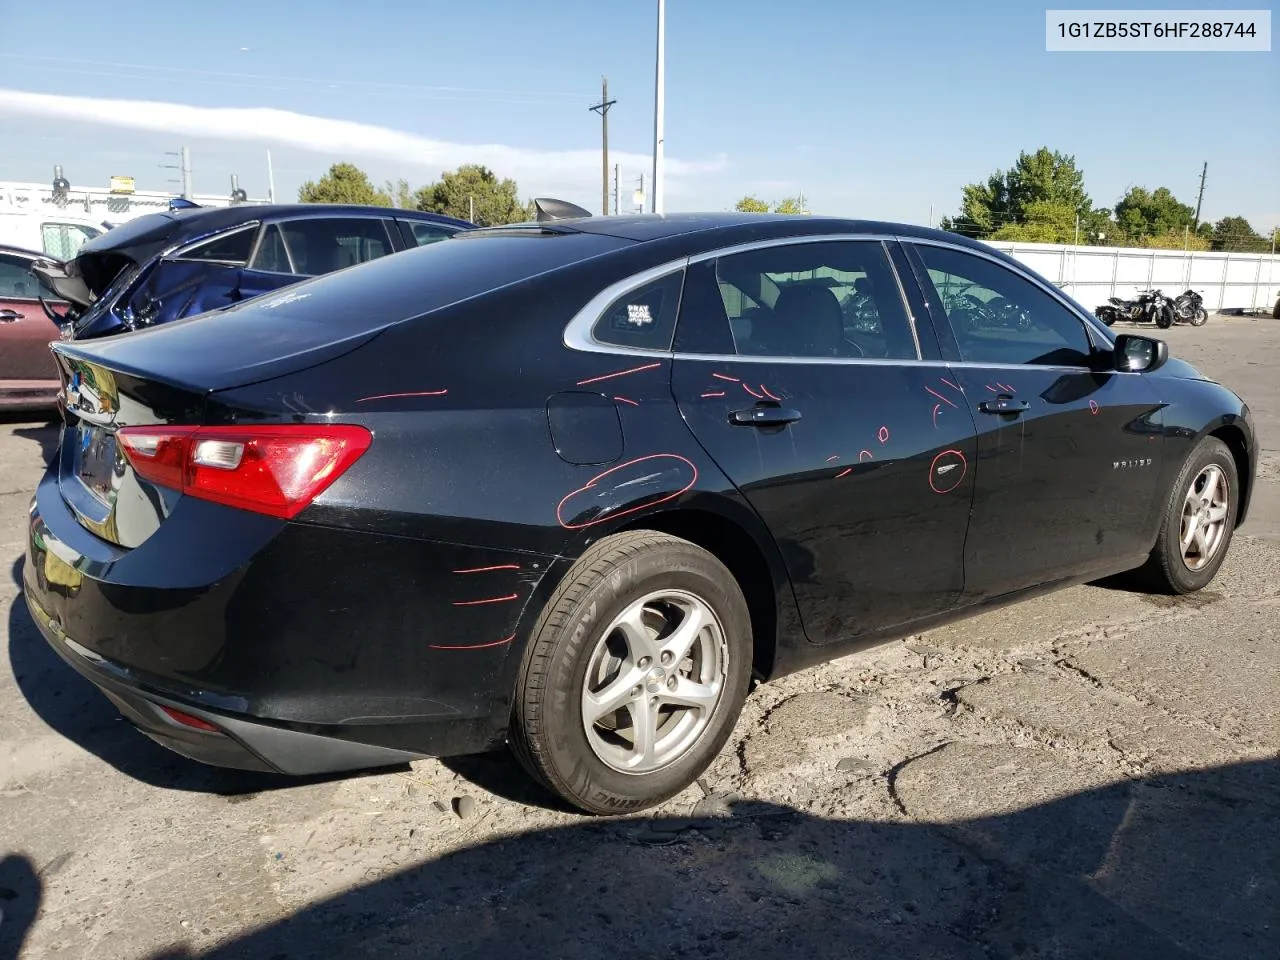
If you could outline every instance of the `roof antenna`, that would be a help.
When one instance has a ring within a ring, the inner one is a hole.
[[[591,213],[584,208],[568,202],[551,198],[534,198],[534,203],[536,214],[536,220],[540,222],[574,218],[590,217]]]

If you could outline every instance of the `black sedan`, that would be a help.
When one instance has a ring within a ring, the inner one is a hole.
[[[1043,592],[1127,571],[1162,591],[1195,592],[1215,576],[1249,504],[1258,451],[1248,406],[1147,337],[1114,335],[1083,308],[1011,258],[956,235],[901,225],[823,218],[720,214],[567,219],[480,230],[314,280],[218,312],[115,339],[55,345],[65,397],[61,450],[32,501],[24,590],[34,618],[52,646],[153,739],[207,763],[308,775],[509,746],[536,778],[587,812],[627,812],[657,803],[688,786],[727,742],[749,684]]]

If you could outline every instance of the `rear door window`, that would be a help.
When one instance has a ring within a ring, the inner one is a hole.
[[[335,218],[309,218],[283,222],[279,227],[293,272],[301,275],[316,276],[330,273],[343,268],[383,257],[393,251],[384,221],[378,218]]]
[[[207,261],[243,265],[248,261],[259,228],[256,223],[235,230],[226,232],[197,244],[178,253],[176,259]]]
[[[53,300],[62,300],[57,294],[43,285],[30,271],[31,262],[25,258],[0,254],[0,299],[13,299],[32,300],[42,297]]]

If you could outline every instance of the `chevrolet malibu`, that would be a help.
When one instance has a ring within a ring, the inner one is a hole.
[[[533,777],[583,811],[608,814],[650,807],[687,787],[726,744],[753,676],[763,680],[1044,592],[1124,572],[1165,593],[1199,591],[1216,575],[1250,500],[1258,451],[1247,404],[1145,336],[1117,336],[1044,279],[992,248],[951,234],[894,224],[811,217],[720,214],[560,219],[472,231],[219,310],[119,338],[54,344],[63,400],[62,446],[31,502],[24,594],[50,645],[152,739],[205,763],[304,775],[509,747]]]

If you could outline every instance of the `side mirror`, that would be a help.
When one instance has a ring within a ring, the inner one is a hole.
[[[1151,372],[1165,364],[1169,356],[1168,346],[1164,341],[1142,336],[1125,334],[1117,337],[1114,346],[1114,361],[1116,369],[1123,372]]]

